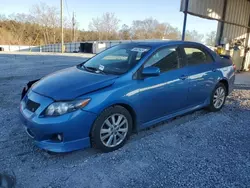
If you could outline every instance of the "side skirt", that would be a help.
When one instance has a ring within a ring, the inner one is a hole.
[[[188,108],[184,110],[168,115],[151,121],[145,123],[138,126],[138,130],[141,130],[152,126],[159,123],[173,118],[177,116],[179,116],[185,114],[189,112],[195,111],[199,109],[201,109],[205,107],[209,104],[207,99],[205,102],[205,103],[199,105],[193,106],[190,108]]]

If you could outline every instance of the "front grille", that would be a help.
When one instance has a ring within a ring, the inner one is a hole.
[[[34,112],[39,108],[40,104],[33,101],[29,99],[28,98],[26,105],[26,107],[29,111]]]

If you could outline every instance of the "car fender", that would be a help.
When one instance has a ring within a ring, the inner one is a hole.
[[[138,88],[136,88],[136,85],[130,84],[126,84],[121,87],[111,86],[107,88],[105,88],[101,90],[81,97],[82,98],[90,98],[91,100],[87,106],[83,108],[83,110],[88,111],[94,113],[98,115],[103,111],[111,106],[118,105],[129,106],[136,113],[139,109],[140,104]]]

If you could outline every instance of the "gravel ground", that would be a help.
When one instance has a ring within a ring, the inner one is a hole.
[[[249,187],[250,181],[250,86],[243,85],[238,87],[229,97],[224,108],[219,113],[209,113],[203,110],[179,117],[166,123],[134,135],[124,147],[112,153],[103,154],[93,149],[82,150],[67,154],[51,155],[37,148],[28,137],[24,131],[18,116],[18,109],[21,89],[27,81],[39,78],[53,71],[80,63],[83,57],[49,56],[6,55],[0,54],[0,172],[11,174],[17,178],[17,188],[28,188],[95,187],[194,187]]]

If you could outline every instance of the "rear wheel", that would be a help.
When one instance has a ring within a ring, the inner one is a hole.
[[[104,110],[96,120],[93,126],[91,134],[92,146],[104,152],[108,152],[113,151],[123,146],[129,137],[131,133],[132,127],[132,118],[130,114],[124,107],[120,106],[114,106]]]
[[[217,111],[221,110],[221,109],[223,106],[225,102],[226,98],[226,88],[224,84],[222,83],[218,83],[212,93],[210,100],[210,104],[208,108],[209,110],[214,112]]]

